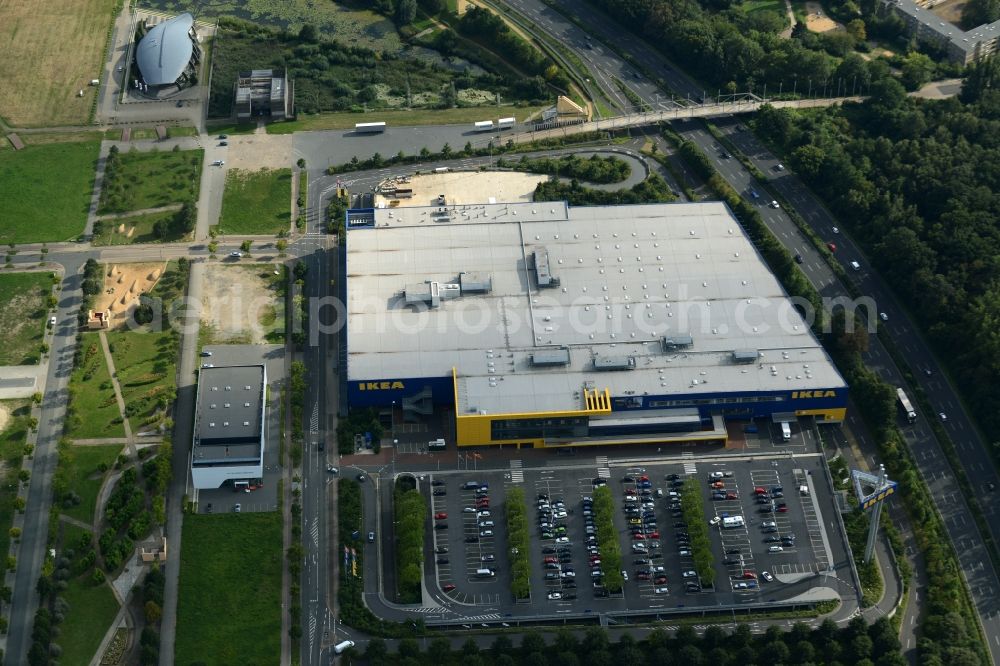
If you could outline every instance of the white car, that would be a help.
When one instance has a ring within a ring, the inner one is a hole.
[[[568,517],[568,513],[566,511],[558,510],[553,513],[553,517],[557,519],[561,519],[566,518]]]
[[[879,312],[879,316],[882,321],[888,321],[889,318],[886,312]]]
[[[225,163],[224,160],[216,160],[212,162],[212,166],[224,166]]]
[[[628,581],[629,579],[629,577],[627,571],[623,570],[621,570],[621,574],[623,578],[624,581]]]
[[[772,200],[769,206],[774,209],[780,209],[780,205],[776,200]]]
[[[57,322],[57,318],[56,316],[52,316],[49,321],[50,325],[55,326]]]
[[[762,571],[761,576],[765,581],[769,582],[773,582],[774,578],[773,575],[766,571]]]
[[[549,600],[558,600],[562,598],[562,594],[559,592],[550,592],[547,596]]]
[[[779,553],[783,552],[783,547],[781,546],[772,546],[768,548],[768,552],[771,553]]]
[[[683,550],[679,550],[678,555],[682,557],[690,557],[691,555],[691,551],[686,549],[681,549]]]
[[[484,530],[480,532],[480,536],[483,537],[492,537],[493,535],[493,531],[491,530]]]
[[[947,414],[944,412],[940,412],[938,415],[940,420],[945,423],[948,419]]]
[[[569,538],[564,536],[563,537],[559,537],[554,541],[559,544],[564,544],[569,543]]]
[[[775,521],[765,521],[761,523],[761,527],[764,528],[768,528],[775,527],[777,526]]]
[[[711,480],[716,480],[724,478],[724,473],[720,471],[717,471],[709,473],[708,478]]]
[[[464,509],[463,507],[463,512],[470,513],[476,513],[476,509],[472,507],[465,507]]]
[[[487,510],[482,510],[484,511],[479,511],[476,516],[483,517],[487,517],[491,516],[491,512]]]
[[[482,529],[483,528],[485,527],[490,528],[494,527],[494,521],[488,520],[486,521],[480,522],[479,525]]]
[[[783,164],[780,163],[776,165],[776,169],[779,171],[783,171],[784,169],[784,168]]]
[[[667,587],[656,587],[658,588],[654,588],[654,593],[657,594],[668,594],[669,592]]]
[[[835,226],[833,227],[832,228],[832,232],[835,234],[839,234],[839,228]]]
[[[718,516],[714,516],[709,522],[709,526],[714,526],[718,525],[721,521],[721,518]]]
[[[682,576],[685,578],[690,578],[697,577],[697,572],[693,570],[683,571]]]
[[[561,574],[563,578],[575,578],[575,571],[565,571]]]
[[[230,256],[235,258],[239,258],[243,256],[241,252],[239,251],[234,251],[230,253]]]

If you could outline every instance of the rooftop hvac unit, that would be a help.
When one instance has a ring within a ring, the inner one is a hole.
[[[633,370],[636,366],[636,361],[634,356],[618,356],[616,357],[598,357],[594,359],[594,369],[598,371],[612,371]]]
[[[562,347],[553,349],[534,352],[531,357],[532,366],[543,367],[564,366],[569,364],[570,360],[570,356],[568,348]]]
[[[681,349],[689,348],[693,346],[693,338],[689,335],[675,335],[662,338],[662,343],[664,351],[675,351]]]

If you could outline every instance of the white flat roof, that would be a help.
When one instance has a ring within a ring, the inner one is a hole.
[[[736,393],[843,387],[844,382],[726,206],[718,202],[569,208],[564,202],[452,206],[426,207],[375,211],[376,228],[349,230],[347,241],[348,379],[359,380],[449,376],[454,366],[459,376],[459,412],[500,413],[573,410],[583,407],[582,388],[608,388],[613,396]],[[490,276],[492,291],[439,300],[437,307],[407,305],[403,289],[429,280],[454,285],[464,271]],[[535,253],[548,253],[550,272],[559,285],[539,289],[533,263]],[[567,347],[569,364],[543,367],[532,365],[533,353]],[[634,357],[634,370],[595,371],[596,357]],[[663,337],[691,335],[692,347],[664,352]],[[757,362],[735,363],[733,352],[757,351]]]

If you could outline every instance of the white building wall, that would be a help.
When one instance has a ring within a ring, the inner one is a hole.
[[[192,467],[192,478],[194,487],[200,490],[219,488],[226,481],[244,480],[258,478],[263,478],[263,460],[254,465],[245,465],[200,467],[196,466]]]

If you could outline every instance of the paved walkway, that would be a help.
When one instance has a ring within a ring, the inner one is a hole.
[[[110,438],[78,439],[71,440],[74,446],[100,446],[116,444],[125,445],[129,441],[127,437],[114,437]]]
[[[64,514],[60,514],[59,517],[61,521],[75,526],[93,533],[94,531],[93,527],[84,522],[66,515]]]
[[[126,436],[126,442],[132,455],[136,455],[133,442],[133,435],[131,429],[130,424],[125,412],[125,406],[113,359],[106,336],[105,331],[99,331],[99,337],[111,379],[120,414],[123,420],[123,424]]]

